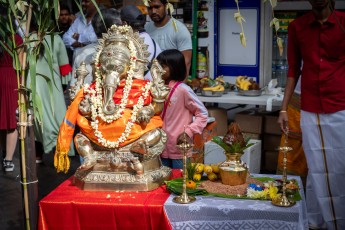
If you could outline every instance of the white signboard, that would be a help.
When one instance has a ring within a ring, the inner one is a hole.
[[[258,49],[258,39],[259,37],[257,25],[257,20],[258,14],[257,9],[241,9],[241,14],[244,18],[246,22],[243,22],[244,31],[246,38],[246,47],[241,46],[240,37],[241,28],[240,24],[235,21],[234,15],[237,11],[237,9],[221,9],[219,15],[219,33],[218,31],[219,41],[218,51],[219,57],[219,65],[233,65],[254,66],[258,65],[257,55]]]

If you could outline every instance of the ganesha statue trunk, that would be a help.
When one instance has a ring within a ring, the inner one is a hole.
[[[69,161],[67,155],[75,126],[79,126],[81,132],[74,137],[77,152],[83,157],[84,161],[75,173],[75,184],[82,189],[87,190],[140,191],[148,191],[156,188],[169,178],[172,169],[161,165],[160,155],[164,149],[167,137],[162,128],[162,120],[160,116],[165,99],[169,92],[169,88],[164,83],[161,77],[164,71],[157,61],[153,61],[151,69],[152,81],[145,80],[143,74],[149,53],[143,39],[128,26],[117,26],[113,25],[99,42],[94,56],[93,65],[94,82],[90,85],[76,85],[73,89],[73,98],[60,129],[54,161],[57,171],[68,171]],[[80,70],[76,74],[84,74],[85,71]],[[78,77],[83,80],[84,75]]]

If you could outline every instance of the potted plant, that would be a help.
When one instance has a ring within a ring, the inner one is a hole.
[[[223,138],[219,137],[220,136],[213,137],[212,141],[216,143],[224,149],[226,157],[226,160],[222,163],[221,163],[219,167],[221,180],[223,184],[232,185],[240,185],[245,183],[246,181],[248,169],[246,165],[241,162],[241,157],[244,153],[244,150],[253,145],[253,143],[249,143],[250,138],[245,139],[241,131],[239,126],[236,122],[232,122],[229,126],[228,130],[226,134]]]

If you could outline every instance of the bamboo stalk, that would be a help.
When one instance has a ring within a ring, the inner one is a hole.
[[[23,87],[25,86],[25,72],[26,66],[27,50],[25,47],[23,54],[23,59],[22,66],[20,83],[19,98],[19,119],[20,131],[19,136],[21,147],[21,157],[22,165],[21,163],[22,171],[22,183],[23,187],[24,205],[25,217],[26,229],[30,230],[30,214],[29,210],[28,189],[27,183],[26,160],[25,141],[27,126],[27,111],[28,107],[27,105],[26,92]],[[28,11],[27,23],[26,28],[25,35],[25,39],[27,38],[30,27],[30,25],[32,14],[32,5],[30,5]]]

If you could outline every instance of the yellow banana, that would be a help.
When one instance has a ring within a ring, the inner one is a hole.
[[[207,174],[208,179],[212,181],[213,181],[217,180],[218,177],[217,176],[215,173],[211,172],[212,173]]]
[[[196,168],[195,172],[198,173],[202,173],[204,168],[204,164],[200,163],[198,163],[196,167]]]
[[[219,166],[216,164],[211,164],[212,170],[212,172],[217,173],[219,173],[220,169],[219,171]]]
[[[224,91],[225,89],[223,85],[219,85],[212,91]]]
[[[236,84],[239,88],[241,83],[244,79],[245,80],[246,77],[244,76],[238,76],[236,79]]]
[[[211,87],[206,87],[201,90],[208,91],[224,91],[224,86],[219,84],[218,85]]]
[[[203,83],[208,81],[208,78],[203,78],[199,80],[201,81],[199,82],[202,82]]]
[[[251,83],[249,80],[245,80],[241,82],[240,85],[240,89],[243,90],[249,90],[249,85],[250,87]]]
[[[195,173],[193,176],[193,180],[196,181],[200,181],[202,176],[200,173]]]
[[[225,84],[225,82],[223,78],[223,75],[219,76],[215,79],[215,80],[221,83],[221,84]]]
[[[212,172],[212,167],[209,165],[205,165],[204,167],[204,171],[207,175],[208,174]]]

